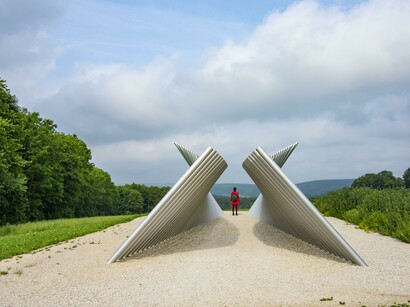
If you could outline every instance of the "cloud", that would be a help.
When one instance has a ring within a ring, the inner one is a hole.
[[[228,169],[223,180],[249,181],[249,177],[241,169],[242,160],[258,145],[271,153],[296,141],[301,142],[299,147],[285,168],[296,182],[312,179],[354,177],[370,171],[393,170],[399,177],[407,166],[409,157],[410,87],[410,1],[372,1],[361,3],[348,9],[336,6],[326,6],[314,1],[298,2],[281,11],[273,11],[244,41],[227,41],[222,47],[205,50],[200,66],[189,67],[183,55],[176,52],[168,56],[158,56],[146,66],[134,65],[129,62],[93,63],[77,62],[75,72],[70,81],[55,94],[44,100],[38,107],[41,113],[54,120],[62,131],[79,134],[92,148],[95,163],[110,172],[117,182],[139,181],[168,182],[176,180],[176,175],[186,167],[171,143],[175,140],[200,154],[209,145],[219,150],[233,168]]]
[[[132,182],[162,182],[173,183],[187,170],[187,165],[172,143],[177,142],[199,154],[209,146],[217,149],[227,162],[229,166],[221,178],[221,182],[250,182],[250,178],[241,167],[243,160],[259,145],[269,154],[298,141],[299,145],[284,167],[286,173],[295,183],[317,179],[357,178],[365,173],[391,170],[398,176],[402,175],[409,162],[410,148],[402,145],[409,139],[408,128],[396,135],[397,126],[403,125],[402,118],[398,117],[384,118],[382,123],[377,115],[373,120],[365,122],[360,125],[354,125],[338,120],[332,115],[301,119],[269,121],[263,122],[256,120],[240,121],[234,124],[227,123],[175,134],[160,138],[150,138],[146,140],[131,140],[91,146],[95,163],[106,169],[113,170],[113,179],[121,183]],[[128,170],[119,171],[119,164],[127,165]],[[408,109],[410,105],[408,101],[400,106]],[[387,137],[379,132],[386,129]],[[372,112],[379,112],[377,107]]]
[[[38,81],[45,77],[51,70],[55,68],[55,57],[62,49],[50,46],[49,39],[50,33],[64,12],[64,6],[63,2],[50,0],[40,1],[26,1],[0,0],[0,8],[0,77],[7,80],[10,86],[20,99],[32,98],[45,95],[44,90],[47,91],[43,86],[40,90]]]
[[[405,89],[410,85],[410,71],[406,68],[410,62],[410,27],[402,26],[409,23],[410,3],[394,1],[374,1],[362,4],[348,11],[343,11],[334,6],[325,7],[311,1],[305,1],[291,6],[283,12],[273,12],[254,32],[246,41],[239,43],[228,43],[208,58],[201,69],[193,70],[182,66],[177,56],[159,59],[142,69],[129,66],[107,72],[102,68],[96,67],[91,73],[99,72],[94,81],[86,80],[72,89],[71,96],[80,96],[80,103],[102,109],[111,114],[114,121],[133,122],[136,128],[144,127],[157,133],[159,129],[181,129],[199,122],[204,117],[216,123],[224,121],[229,113],[238,120],[246,120],[251,114],[265,119],[311,115],[330,111],[337,112],[346,105],[354,105],[354,113],[380,94],[385,95],[397,90],[395,86]],[[69,93],[64,90],[52,100],[72,100]],[[343,108],[345,113],[350,108]],[[345,116],[350,118],[351,112]]]
[[[370,97],[378,91],[382,91],[399,82],[403,87],[409,85],[410,73],[403,63],[410,63],[410,27],[403,27],[408,21],[410,2],[372,1],[356,7],[349,11],[342,11],[334,7],[324,7],[315,2],[305,1],[289,7],[286,11],[273,13],[266,20],[246,41],[240,44],[229,44],[222,48],[205,66],[204,73],[216,83],[228,84],[232,86],[250,84],[237,89],[248,102],[252,98],[247,95],[249,86],[253,89],[250,93],[253,98],[252,108],[272,107],[279,116],[288,115],[289,104],[293,104],[292,114],[309,111],[314,114],[323,109],[328,110],[337,107],[346,100],[357,95]]]

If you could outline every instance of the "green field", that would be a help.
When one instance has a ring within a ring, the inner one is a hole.
[[[37,249],[71,239],[91,233],[99,231],[114,225],[130,221],[142,215],[124,215],[120,216],[104,216],[70,219],[62,219],[46,221],[32,222],[23,224],[0,226],[0,260],[12,257],[18,255],[30,252]]]

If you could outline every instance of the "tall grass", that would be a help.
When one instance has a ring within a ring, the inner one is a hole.
[[[93,232],[99,231],[114,225],[130,221],[141,215],[125,215],[121,216],[105,216],[70,219],[62,219],[46,221],[32,222],[23,224],[0,226],[0,260],[12,257],[13,256],[30,252],[37,249],[64,241]]]
[[[375,231],[398,239],[402,241],[410,243],[410,189],[391,189],[377,190],[369,188],[344,188],[339,190],[331,192],[322,197],[314,199],[313,204],[325,215],[340,218],[357,225],[361,228],[367,231]]]

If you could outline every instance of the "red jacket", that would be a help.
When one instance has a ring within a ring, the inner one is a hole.
[[[232,191],[230,196],[230,200],[232,205],[239,205],[240,203],[240,196],[238,192]],[[237,200],[235,201],[232,200],[232,195],[233,195],[236,194],[237,198]]]

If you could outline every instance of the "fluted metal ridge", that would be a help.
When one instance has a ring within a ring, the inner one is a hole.
[[[188,170],[154,208],[144,220],[125,241],[108,261],[108,263],[112,263],[118,260],[136,253],[189,229],[197,225],[199,221],[205,222],[207,216],[215,216],[215,212],[209,212],[209,207],[206,205],[209,203],[208,194],[213,185],[227,167],[227,165],[223,158],[213,149],[209,147],[202,155],[198,157]]]
[[[271,157],[276,163],[279,167],[282,167],[285,163],[296,147],[297,147],[298,143],[297,142],[293,144],[286,147],[271,155]]]
[[[266,219],[271,214],[268,212],[263,212],[267,210],[264,206],[264,200],[262,194],[259,194],[259,195],[255,201],[252,205],[248,212],[248,215],[255,218],[262,220],[262,219]],[[285,163],[294,150],[298,144],[297,142],[295,143],[290,145],[282,149],[271,155],[272,160],[280,167],[282,167]]]
[[[277,164],[259,147],[243,161],[243,167],[261,191],[261,195],[258,199],[260,206],[258,212],[253,214],[259,214],[259,219],[283,231],[301,239],[324,250],[362,266],[367,266],[364,261],[310,202],[306,197],[288,178]]]
[[[181,154],[188,164],[190,166],[198,159],[199,155],[192,151],[175,142],[174,143],[174,144],[177,148]]]

